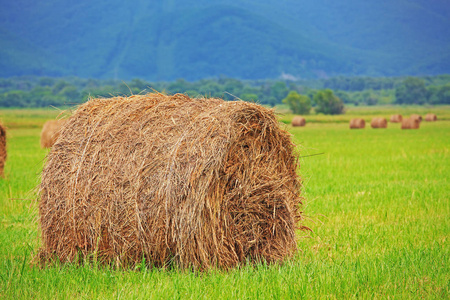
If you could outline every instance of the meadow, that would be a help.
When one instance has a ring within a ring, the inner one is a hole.
[[[144,264],[133,270],[119,270],[97,265],[57,265],[41,268],[36,265],[34,257],[40,247],[36,188],[47,151],[39,146],[40,128],[46,119],[57,117],[61,112],[53,108],[36,110],[0,110],[0,121],[8,127],[8,158],[5,169],[5,178],[0,180],[0,299],[140,299],[159,298],[182,299],[275,299],[366,298],[375,299],[398,298],[450,298],[450,141],[450,107],[353,107],[341,116],[309,116],[305,127],[294,128],[284,125],[292,134],[300,155],[300,174],[303,179],[304,222],[313,232],[298,232],[298,253],[281,265],[249,265],[229,271],[213,270],[201,273],[182,270],[149,269]],[[403,114],[435,112],[438,117],[438,122],[422,122],[420,130],[401,130],[399,124],[388,123],[388,129],[371,129],[369,123],[373,116],[387,116],[398,112]],[[366,128],[361,130],[348,130],[348,119],[362,115],[366,120]],[[280,120],[288,124],[292,117],[281,108]]]

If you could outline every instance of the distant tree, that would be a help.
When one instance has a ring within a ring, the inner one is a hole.
[[[408,77],[401,83],[397,86],[395,90],[396,104],[422,104],[426,102],[428,97],[428,92],[425,86],[424,80],[414,77]]]
[[[26,102],[27,97],[27,93],[23,91],[19,90],[14,90],[4,94],[2,98],[2,106],[7,107],[26,107],[27,105],[27,100]]]
[[[341,99],[335,95],[334,95],[333,91],[329,89],[324,89],[326,90],[321,90],[317,92],[314,96],[314,101],[316,104],[316,109],[315,109],[317,113],[330,114],[342,114],[344,111],[344,105]]]
[[[258,100],[258,96],[256,94],[252,93],[245,93],[241,94],[240,98],[245,101],[252,102],[257,102]]]
[[[430,103],[435,104],[450,104],[450,83],[447,84],[442,86],[432,86],[428,89],[430,96]]]
[[[285,83],[286,82],[279,81],[277,82],[275,82],[270,88],[270,95],[274,97],[279,101],[285,98],[287,95],[289,91]]]
[[[311,101],[309,97],[307,96],[298,94],[296,91],[291,91],[287,96],[287,97],[282,100],[282,102],[288,105],[291,110],[294,114],[309,114],[311,109]]]
[[[190,83],[183,79],[177,79],[176,81],[170,84],[169,85],[167,88],[168,92],[171,93],[185,93],[186,91],[191,89]]]
[[[71,85],[65,87],[57,94],[60,96],[70,102],[78,102],[82,99],[80,99],[80,94],[75,86]]]
[[[370,106],[375,105],[377,104],[379,99],[378,98],[376,94],[373,91],[369,90],[365,90],[362,95],[363,97],[363,102],[368,105]]]
[[[344,103],[352,103],[352,100],[347,92],[341,91],[336,91],[336,96],[340,98]]]
[[[140,79],[136,78],[133,78],[129,84],[128,84],[131,89],[135,88],[140,91],[144,91],[148,87],[148,83]]]

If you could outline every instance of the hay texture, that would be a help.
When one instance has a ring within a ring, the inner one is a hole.
[[[4,168],[7,157],[6,142],[6,129],[0,122],[0,177],[3,177],[4,175]]]
[[[292,121],[292,126],[297,127],[301,127],[305,126],[306,122],[305,118],[304,118],[300,116],[295,116]]]
[[[387,128],[387,120],[385,118],[377,117],[375,118],[373,118],[371,122],[371,127],[375,129],[383,128]]]
[[[93,255],[103,262],[120,266],[132,266],[145,260],[151,266],[162,267],[175,265],[182,268],[206,269],[216,266],[227,269],[248,261],[279,262],[290,256],[297,248],[295,232],[301,218],[299,207],[301,203],[300,191],[301,183],[297,173],[297,160],[289,134],[280,129],[273,111],[252,103],[223,101],[219,99],[193,99],[181,94],[171,96],[156,93],[145,95],[104,99],[93,99],[80,106],[63,127],[59,138],[50,151],[42,175],[39,209],[43,243],[39,257],[45,260],[56,257],[63,262],[75,262],[78,255],[85,258]]]
[[[59,136],[61,127],[63,126],[66,121],[67,120],[50,120],[46,122],[45,122],[41,131],[41,138],[40,140],[41,148],[51,148]]]
[[[408,119],[403,119],[402,122],[401,129],[419,129],[420,125],[420,120],[417,118],[406,118]]]
[[[437,116],[435,114],[429,113],[425,116],[425,121],[426,121],[430,122],[437,121]]]
[[[355,118],[350,120],[350,129],[361,129],[365,128],[365,123],[364,119],[359,118]]]
[[[391,115],[390,120],[391,123],[401,123],[402,121],[402,115],[398,114],[393,114],[395,115]]]
[[[420,123],[422,120],[422,116],[417,114],[412,114],[410,117],[410,119],[415,119],[419,121]]]

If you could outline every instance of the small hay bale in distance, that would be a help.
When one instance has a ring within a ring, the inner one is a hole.
[[[373,118],[371,122],[371,127],[375,129],[383,128],[387,128],[387,120],[385,118],[379,117],[375,117],[377,118]]]
[[[412,119],[417,119],[420,123],[422,120],[422,116],[417,114],[413,114],[409,117]]]
[[[437,121],[437,116],[435,114],[429,113],[425,116],[425,121],[426,121],[430,122]]]
[[[355,119],[351,119],[350,122],[349,127],[350,125],[350,129],[361,129],[365,128],[365,123],[364,119],[360,118],[353,118]]]
[[[49,152],[42,174],[39,209],[43,243],[39,256],[42,262],[57,258],[62,262],[74,262],[79,257],[96,257],[104,263],[125,267],[142,263],[143,259],[151,266],[161,267],[173,265],[183,268],[207,269],[215,266],[227,269],[249,261],[279,262],[292,255],[297,247],[295,232],[300,223],[301,182],[297,174],[297,157],[289,134],[280,128],[273,111],[252,103],[226,101],[219,99],[193,99],[181,94],[171,96],[155,93],[107,99],[93,99],[80,106],[63,127],[60,136]]]
[[[393,114],[395,115],[391,115],[390,120],[391,123],[401,123],[402,121],[402,115],[398,114]]]
[[[61,128],[67,120],[50,120],[46,122],[45,122],[41,131],[41,136],[40,140],[41,148],[51,148],[59,136]]]
[[[4,175],[4,168],[7,157],[6,142],[6,129],[0,122],[0,177],[3,177]]]
[[[306,122],[305,118],[304,118],[300,116],[295,116],[292,121],[292,123],[291,123],[293,127],[301,127],[305,126]]]
[[[417,118],[406,118],[408,119],[403,119],[402,122],[401,129],[419,129],[420,125],[420,120]]]

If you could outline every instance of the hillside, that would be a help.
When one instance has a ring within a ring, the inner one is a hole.
[[[315,78],[345,75],[387,76],[450,73],[450,9],[444,0],[425,1],[421,0],[383,1],[364,1],[350,0],[337,2],[326,0],[307,1],[289,0],[266,1],[244,0],[237,5],[230,0],[208,1],[189,1],[171,0],[154,3],[143,1],[127,2],[115,0],[95,2],[80,0],[75,3],[67,0],[28,1],[19,0],[2,4],[3,8],[0,12],[0,76],[37,75],[129,79],[138,77],[150,80],[173,80],[177,78],[192,80],[209,77],[222,76],[246,79],[277,78],[283,75],[305,78]]]

